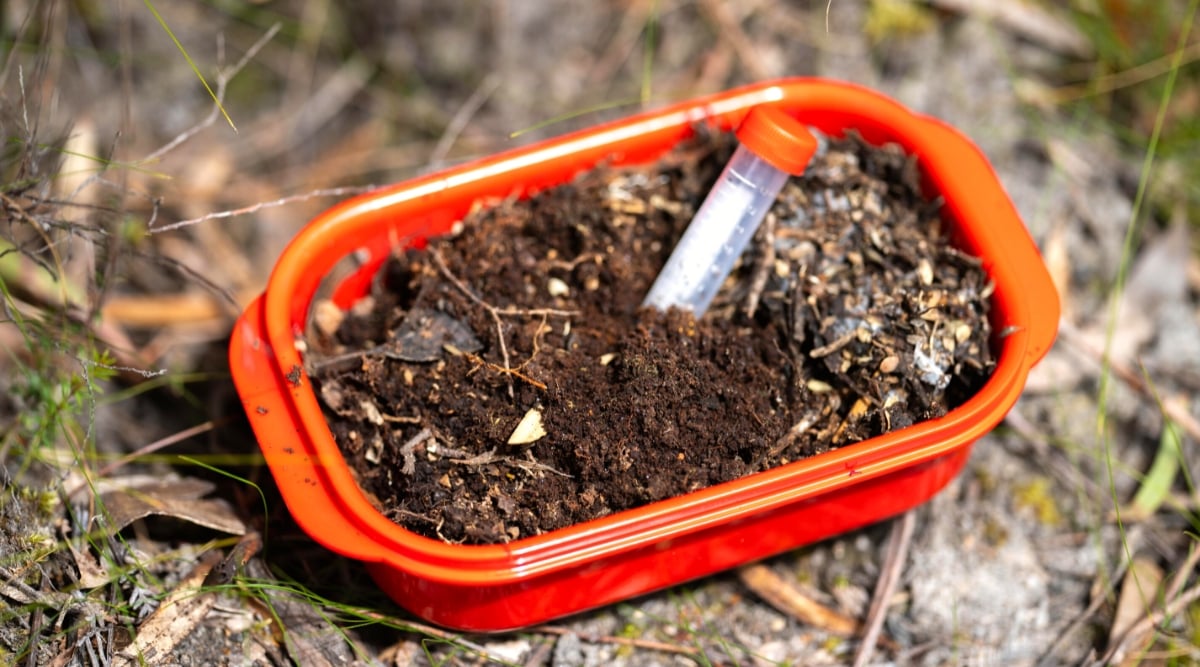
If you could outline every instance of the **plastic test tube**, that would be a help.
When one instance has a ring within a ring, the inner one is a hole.
[[[705,311],[775,200],[790,174],[801,175],[818,148],[818,141],[805,126],[778,107],[762,105],[751,109],[735,133],[740,144],[673,251],[642,304],[665,311],[672,306],[690,310],[699,318]]]

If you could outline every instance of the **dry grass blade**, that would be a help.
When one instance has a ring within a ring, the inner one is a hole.
[[[212,421],[208,421],[150,443],[110,463],[96,473],[96,477],[101,478],[108,476],[121,467],[141,457],[187,439],[210,431],[218,425]],[[87,486],[81,485],[70,491],[68,495],[73,496],[83,490]]]
[[[1127,563],[1122,562],[1118,570],[1111,575],[1102,575],[1094,586],[1094,592],[1091,601],[1086,609],[1072,620],[1057,636],[1056,640],[1040,655],[1034,664],[1039,666],[1061,664],[1061,659],[1057,654],[1070,638],[1082,628],[1112,597],[1111,584],[1123,575],[1127,568]]]
[[[294,664],[315,667],[328,667],[353,664],[354,656],[344,634],[321,608],[295,592],[278,587],[263,586],[259,589],[263,601],[269,608],[269,615],[277,621],[283,634],[283,643]],[[262,581],[270,581],[272,577],[266,566],[259,559],[249,559],[246,565],[247,575]]]
[[[241,71],[281,29],[282,24],[276,23],[250,47],[241,59],[231,68],[218,74],[217,79],[217,89],[214,99],[215,104],[208,117],[192,127],[177,135],[167,143],[146,156],[141,162],[151,162],[159,159],[190,139],[201,131],[212,125],[218,116],[224,113],[222,105],[226,87],[231,79]]]
[[[1191,575],[1195,573],[1197,565],[1200,561],[1200,549],[1194,541],[1190,546],[1189,552],[1183,563],[1169,582],[1166,588],[1165,598],[1170,599],[1175,598],[1180,592],[1186,584]]]

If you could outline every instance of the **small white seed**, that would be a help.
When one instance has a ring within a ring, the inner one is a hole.
[[[823,381],[815,379],[811,379],[807,381],[806,386],[810,392],[818,394],[827,393],[832,391],[832,386],[829,384]]]
[[[922,284],[927,286],[932,285],[934,277],[933,267],[927,259],[922,258],[919,262],[917,268],[918,276]]]
[[[558,297],[564,297],[569,295],[570,289],[568,285],[562,280],[555,277],[550,277],[547,282],[547,290],[551,296]]]
[[[961,323],[954,329],[954,338],[959,343],[965,343],[971,337],[972,331],[970,326],[965,323]]]

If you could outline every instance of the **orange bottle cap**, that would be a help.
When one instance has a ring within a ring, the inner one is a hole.
[[[777,106],[769,105],[758,105],[750,110],[736,132],[737,139],[750,150],[774,167],[794,175],[802,175],[818,148],[818,142],[805,125],[794,118]]]

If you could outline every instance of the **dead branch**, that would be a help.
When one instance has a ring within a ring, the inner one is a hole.
[[[740,19],[733,14],[732,7],[737,6],[715,0],[704,0],[699,4],[703,12],[716,26],[718,39],[729,44],[753,79],[768,79],[776,74],[755,49],[754,42],[742,28]]]

